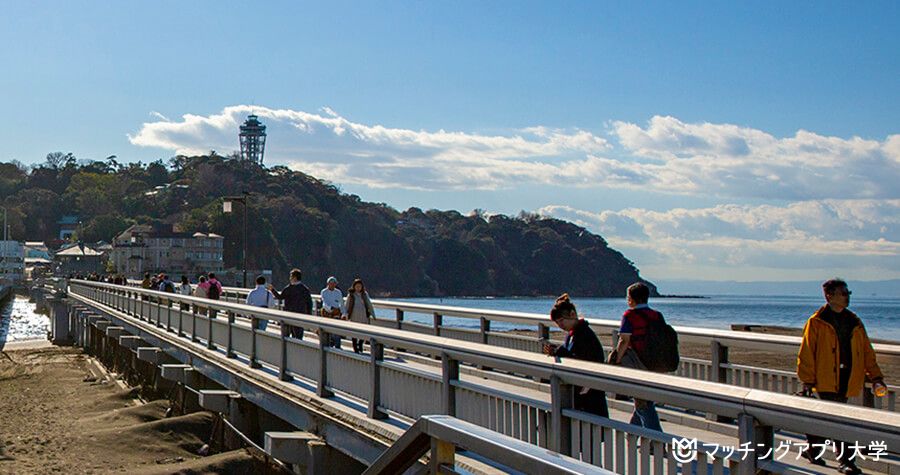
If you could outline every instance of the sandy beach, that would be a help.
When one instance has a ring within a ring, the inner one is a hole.
[[[86,473],[115,473],[161,474],[168,473],[255,473],[255,461],[245,450],[241,449],[201,458],[196,451],[210,439],[215,416],[207,411],[169,418],[164,417],[169,404],[165,399],[146,402],[136,399],[137,390],[122,389],[117,383],[92,374],[88,358],[79,349],[67,347],[5,350],[0,354],[0,451],[0,474]]]

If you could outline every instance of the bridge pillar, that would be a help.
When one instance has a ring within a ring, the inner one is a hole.
[[[46,298],[51,320],[51,328],[52,342],[57,345],[68,344],[72,344],[72,329],[70,325],[70,321],[68,312],[68,308],[64,299],[56,296]]]
[[[308,446],[310,442],[322,440],[316,435],[308,432],[295,431],[297,432],[266,432],[264,435],[264,450],[271,456],[283,462],[307,467],[310,465],[311,451]]]
[[[227,413],[229,410],[229,402],[231,398],[240,397],[240,394],[229,390],[210,390],[202,389],[198,391],[199,395],[199,403],[202,408],[215,412],[222,413]]]

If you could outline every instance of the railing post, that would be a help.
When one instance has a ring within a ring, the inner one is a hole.
[[[772,458],[771,453],[773,448],[774,432],[772,427],[760,425],[756,419],[751,415],[743,413],[738,416],[738,441],[741,446],[745,444],[754,451],[750,456],[740,461],[738,475],[755,475],[761,462]],[[760,455],[768,455],[762,459]]]
[[[168,299],[164,300],[166,308],[167,317],[166,326],[166,330],[170,332],[172,331],[171,321],[172,319],[172,301]]]
[[[227,336],[226,357],[231,358],[237,357],[233,350],[233,327],[235,323],[235,314],[229,310],[227,313]]]
[[[257,360],[257,345],[256,330],[259,324],[259,320],[256,316],[251,316],[251,341],[250,358],[249,364],[251,368],[260,368],[261,364]]]
[[[713,340],[710,342],[711,356],[711,368],[709,376],[709,381],[723,384],[727,382],[727,369],[723,365],[728,364],[728,346],[723,345],[719,340]],[[707,420],[722,422],[728,422],[729,418],[722,417],[710,412],[705,415]]]
[[[440,334],[442,323],[442,315],[438,313],[434,313],[433,316],[433,331],[435,336],[440,336]]]
[[[538,326],[538,339],[543,340],[549,340],[549,328],[547,325],[543,323],[539,323]]]
[[[551,377],[551,414],[550,449],[564,455],[571,455],[571,419],[563,415],[563,410],[572,408],[573,403],[574,389],[572,385],[563,383],[557,374]]]
[[[178,318],[177,335],[179,337],[184,337],[183,328],[183,312],[184,314],[183,304],[179,302],[177,305]]]
[[[441,353],[442,365],[442,413],[448,415],[456,417],[456,397],[455,384],[459,379],[459,361],[454,359],[446,353]]]
[[[431,440],[431,447],[429,461],[429,473],[433,474],[448,473],[443,467],[453,469],[455,462],[455,446],[451,443],[432,437]]]
[[[213,336],[213,319],[215,319],[215,313],[212,308],[207,308],[208,322],[208,333],[207,348],[212,350],[216,349]]]
[[[317,384],[316,393],[319,397],[329,397],[333,396],[333,392],[327,389],[327,354],[329,350],[330,334],[323,329],[320,329],[319,334],[319,350],[320,362],[319,366],[320,370]]]
[[[480,329],[481,343],[486,344],[488,343],[488,334],[490,331],[491,321],[486,318],[482,316],[480,319]]]
[[[289,334],[287,326],[283,321],[279,321],[280,327],[281,363],[279,367],[279,379],[283,381],[292,381],[293,377],[287,373],[287,338]]]
[[[396,315],[396,328],[398,329],[402,329],[402,325],[404,320],[404,311],[401,309],[396,309],[395,313]]]
[[[369,418],[378,419],[386,419],[388,415],[379,409],[380,403],[380,369],[379,364],[383,359],[384,345],[375,340],[373,337],[370,341],[370,373],[371,387],[369,397],[368,411],[367,414]]]
[[[190,305],[191,313],[191,342],[197,342],[200,340],[197,338],[196,325],[197,321],[198,309],[196,305]]]

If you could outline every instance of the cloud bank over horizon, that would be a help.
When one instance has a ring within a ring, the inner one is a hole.
[[[326,107],[314,113],[235,104],[208,116],[186,114],[174,121],[157,113],[128,139],[137,146],[162,148],[186,155],[207,153],[211,148],[226,153],[237,148],[236,130],[248,114],[255,112],[268,127],[266,160],[337,183],[389,189],[453,192],[522,190],[532,186],[651,192],[665,200],[666,195],[713,199],[720,204],[703,208],[639,209],[579,209],[553,195],[538,212],[576,222],[602,235],[633,259],[645,274],[666,278],[687,273],[718,279],[764,278],[769,271],[801,280],[831,269],[855,269],[843,275],[900,278],[900,174],[900,133],[877,139],[833,137],[799,129],[793,136],[779,138],[761,130],[729,124],[687,123],[671,116],[654,116],[644,125],[611,120],[601,133],[574,128],[555,128],[541,125],[490,135],[471,132],[414,130],[354,122]]]
[[[425,190],[504,190],[527,183],[584,187],[651,188],[660,193],[788,200],[900,198],[900,135],[892,135],[883,140],[830,137],[800,130],[792,137],[778,138],[759,130],[727,124],[689,124],[672,117],[655,116],[645,127],[620,121],[612,122],[607,132],[612,141],[588,131],[537,126],[510,131],[508,135],[485,135],[475,133],[402,129],[351,121],[326,107],[316,113],[236,104],[209,116],[186,114],[177,122],[156,114],[158,121],[146,123],[129,139],[133,145],[162,148],[186,155],[206,153],[211,149],[236,150],[235,132],[248,113],[256,113],[266,123],[270,137],[266,153],[268,162],[282,164],[335,182],[368,186]]]

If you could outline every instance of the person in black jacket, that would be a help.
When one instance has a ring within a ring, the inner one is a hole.
[[[307,286],[301,282],[302,274],[300,270],[295,268],[290,273],[290,284],[279,292],[270,284],[268,288],[275,298],[284,301],[283,310],[293,312],[311,315],[313,310],[313,305],[311,293]],[[287,329],[290,336],[299,339],[303,338],[304,330],[302,327],[288,326]]]
[[[604,363],[604,354],[601,342],[585,320],[578,317],[576,307],[571,302],[567,293],[559,297],[550,313],[550,317],[558,327],[567,333],[563,344],[559,346],[547,343],[543,347],[544,353],[551,356],[567,357],[600,363]],[[605,391],[580,387],[575,387],[574,409],[605,417],[609,417]]]

